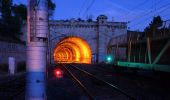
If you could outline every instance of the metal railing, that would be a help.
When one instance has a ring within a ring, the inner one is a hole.
[[[148,34],[144,32],[128,32],[127,34],[123,34],[112,38],[109,42],[108,46],[118,45],[122,44],[126,44],[130,42],[129,41],[133,42],[142,41],[146,41],[146,40],[148,36],[145,36]],[[155,33],[150,33],[154,35],[149,37],[149,38],[153,40],[155,39],[159,39],[168,38],[170,37],[170,21],[169,23],[166,21],[165,20],[162,26],[163,27],[158,27],[158,30],[155,31]]]

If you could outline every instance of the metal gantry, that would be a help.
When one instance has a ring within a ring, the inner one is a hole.
[[[163,27],[162,26],[163,33],[162,31],[155,33],[154,32],[154,36],[144,36],[144,33],[139,32],[131,33],[112,38],[111,41],[110,40],[107,50],[108,48],[108,54],[114,54],[115,58],[115,64],[119,66],[136,68],[147,69],[155,70],[157,71],[170,72],[170,60],[168,59],[170,55],[168,51],[170,46],[170,29],[168,26],[167,28],[167,23],[165,20]],[[122,50],[124,51],[121,51]]]

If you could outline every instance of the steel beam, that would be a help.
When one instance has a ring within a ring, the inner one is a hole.
[[[131,41],[129,41],[128,50],[128,62],[130,62],[131,56]]]
[[[161,57],[168,48],[170,45],[170,40],[168,40],[168,41],[164,47],[160,52],[156,58],[153,62],[152,64],[154,65],[155,64],[159,61]]]
[[[147,39],[147,48],[148,54],[149,64],[151,64],[151,53],[150,44],[150,40],[148,36]]]
[[[148,70],[162,71],[165,72],[170,72],[170,66],[168,65],[160,65],[156,64],[154,65],[150,64],[138,63],[128,62],[124,62],[118,61],[117,64],[117,66],[122,67],[136,68]]]

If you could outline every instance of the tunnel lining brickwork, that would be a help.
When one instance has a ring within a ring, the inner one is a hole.
[[[84,39],[77,37],[69,36],[71,37],[67,37],[63,39],[59,42],[57,43],[55,48],[54,49],[53,58],[54,56],[54,62],[57,63],[83,63],[90,64],[91,62],[91,56],[92,58],[91,50],[89,45]]]

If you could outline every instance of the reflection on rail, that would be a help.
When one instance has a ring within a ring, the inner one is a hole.
[[[135,100],[135,98],[129,95],[127,94],[129,93],[127,93],[118,87],[114,85],[113,84],[106,81],[88,72],[82,69],[71,64],[66,64],[68,65],[61,64],[62,68],[64,68],[64,69],[68,74],[68,75],[72,77],[72,78],[78,85],[82,90],[89,98],[89,99],[94,100],[94,96],[92,96],[92,92],[91,94],[87,88],[88,87],[84,85],[86,84],[84,84],[80,81],[81,80],[77,78],[78,76],[76,78],[75,73],[76,70],[77,71],[85,75],[90,77],[91,78],[92,78],[101,83],[106,85],[112,89],[113,90],[115,90],[129,98],[129,99],[134,100]],[[74,68],[75,71],[73,71]]]

